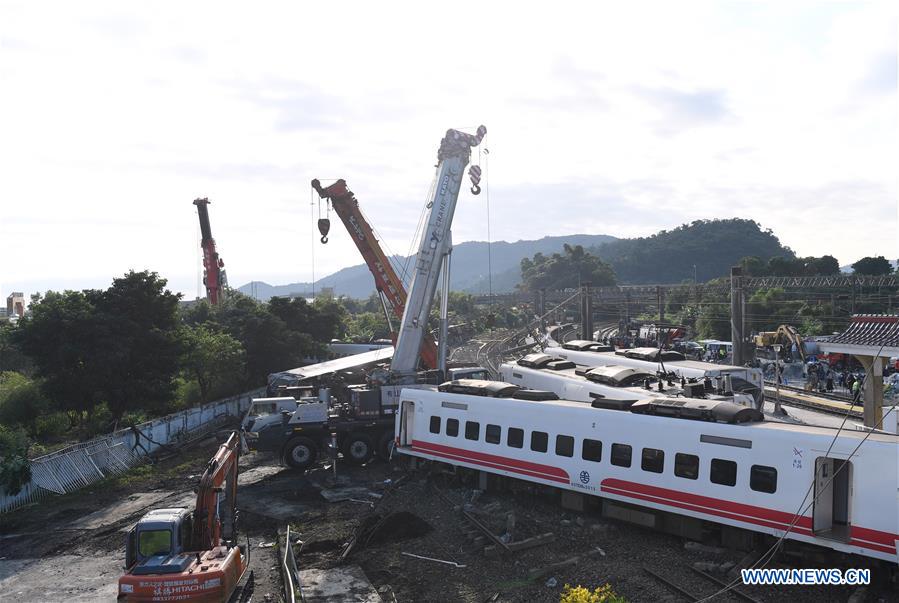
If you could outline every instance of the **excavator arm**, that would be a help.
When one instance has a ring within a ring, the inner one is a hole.
[[[208,550],[234,538],[237,517],[236,502],[238,467],[240,452],[240,438],[238,432],[232,432],[227,441],[220,446],[215,456],[209,461],[201,478],[198,487],[192,530],[192,550]]]
[[[762,347],[770,346],[776,344],[788,346],[795,345],[802,361],[805,362],[806,358],[804,347],[804,341],[796,328],[790,325],[780,325],[776,331],[764,332],[760,332],[756,337],[756,342],[757,346]]]
[[[322,187],[318,179],[314,179],[311,184],[321,198],[328,200],[350,234],[373,276],[378,293],[384,297],[397,319],[402,319],[406,304],[406,291],[401,280],[396,273],[375,236],[372,228],[360,210],[357,199],[347,187],[345,180],[341,179],[327,187]],[[431,335],[426,333],[419,353],[424,369],[433,369],[437,367],[437,347]],[[392,338],[396,339],[395,332]]]

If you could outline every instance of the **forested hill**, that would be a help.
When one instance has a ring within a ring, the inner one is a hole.
[[[693,279],[695,264],[697,281],[701,282],[729,274],[730,268],[747,256],[756,256],[764,260],[777,256],[792,258],[796,256],[790,248],[782,245],[776,235],[769,229],[764,229],[753,220],[735,218],[715,220],[698,220],[671,230],[663,230],[649,237],[618,239],[592,247],[589,251],[612,265],[620,284],[674,283]]]

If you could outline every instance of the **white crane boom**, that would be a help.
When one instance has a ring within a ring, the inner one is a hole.
[[[451,250],[450,230],[465,168],[469,161],[472,147],[479,145],[487,129],[481,125],[474,136],[450,128],[442,140],[439,151],[435,186],[427,207],[429,209],[426,229],[422,234],[420,246],[390,369],[395,379],[414,375],[418,364],[420,348],[428,326],[428,318],[435,294],[442,262]],[[474,183],[473,192],[479,191],[477,182],[480,172],[473,167],[472,179]]]

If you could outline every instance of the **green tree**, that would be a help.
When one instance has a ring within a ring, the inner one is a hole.
[[[24,354],[14,339],[15,325],[8,323],[0,323],[0,371],[15,371],[20,372],[29,376],[33,374],[35,369],[34,364],[30,358]]]
[[[29,442],[22,428],[12,429],[0,425],[0,485],[7,494],[14,495],[18,494],[24,486],[31,482],[31,468],[27,456]]]
[[[23,426],[33,438],[37,436],[39,420],[47,416],[55,410],[52,403],[40,388],[40,384],[17,372],[8,371],[0,373],[0,424]]]
[[[90,415],[98,402],[105,383],[106,368],[100,351],[109,343],[109,336],[88,295],[94,296],[95,292],[83,292],[67,291],[60,293],[49,291],[44,297],[30,306],[31,316],[20,321],[12,337],[18,347],[34,361],[37,371],[43,378],[43,389],[56,406],[69,413],[73,423],[80,422],[85,414]]]
[[[181,337],[178,310],[180,296],[166,289],[167,281],[154,272],[145,271],[139,272],[130,271],[122,277],[114,279],[111,288],[91,294],[105,338],[100,348],[95,351],[103,360],[105,382],[102,388],[114,418],[119,418],[127,411],[142,409],[164,409],[173,397],[175,377],[178,373],[181,353]]]
[[[883,275],[890,274],[893,270],[889,261],[883,256],[870,256],[860,259],[851,265],[855,274],[864,275]]]
[[[240,383],[244,381],[245,367],[245,353],[240,342],[228,334],[217,330],[210,326],[201,325],[196,327],[185,327],[183,334],[184,350],[182,365],[187,373],[195,379],[200,389],[201,402],[208,402],[212,394],[221,389],[223,385]]]
[[[616,281],[615,274],[611,267],[596,256],[588,252],[580,245],[571,246],[565,243],[562,254],[556,253],[548,257],[538,252],[532,259],[524,258],[520,263],[522,282],[522,287],[527,290],[568,288],[577,287],[583,282],[589,282],[594,286],[614,285]]]

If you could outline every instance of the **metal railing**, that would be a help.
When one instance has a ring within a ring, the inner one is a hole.
[[[305,599],[300,582],[298,569],[291,539],[291,531],[289,523],[285,531],[284,553],[281,560],[282,564],[282,572],[284,579],[284,586],[286,601],[289,603],[305,603]]]
[[[4,513],[37,501],[52,494],[61,495],[72,492],[108,477],[124,473],[145,460],[146,456],[165,446],[176,445],[206,434],[231,418],[237,417],[250,406],[252,398],[264,395],[265,389],[261,388],[232,397],[188,409],[71,446],[31,460],[32,479],[19,493],[12,495],[0,488],[0,513]]]

